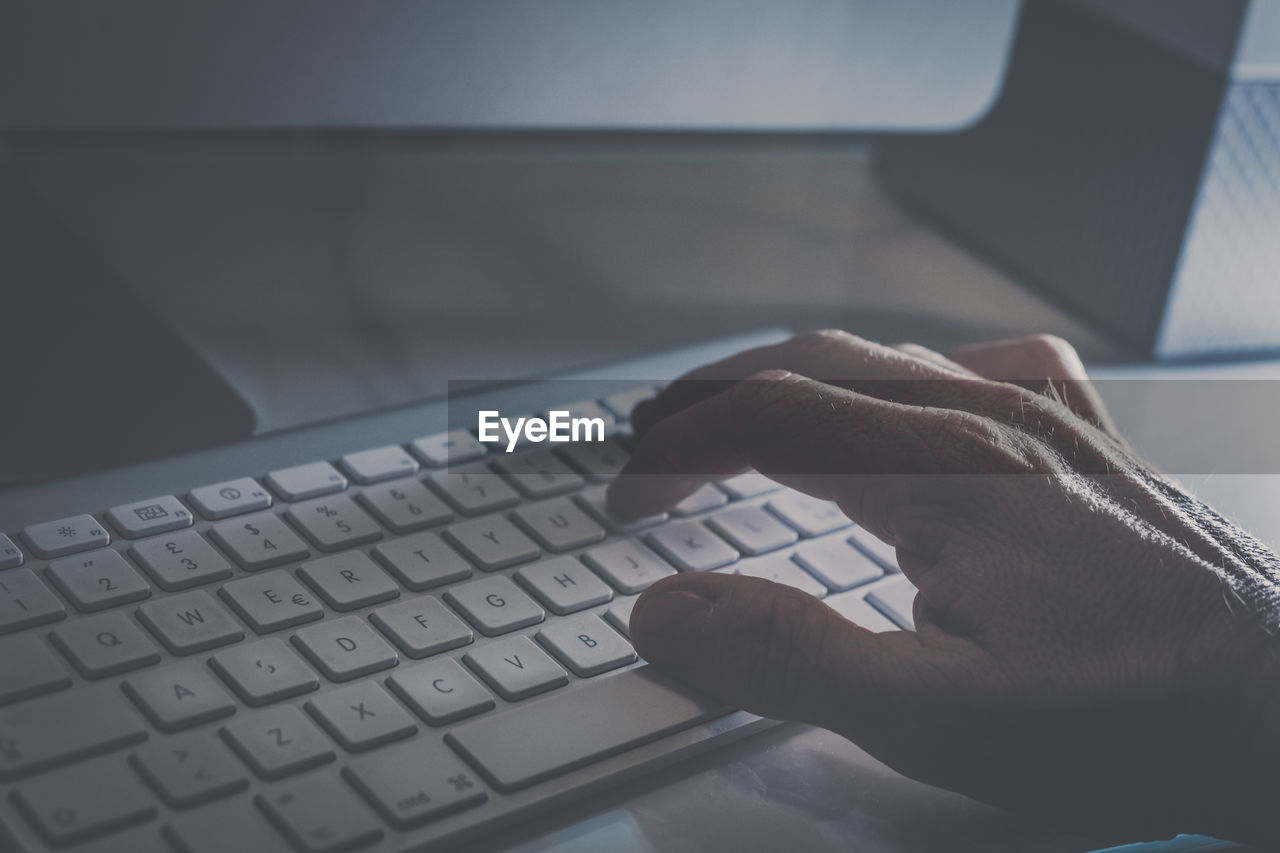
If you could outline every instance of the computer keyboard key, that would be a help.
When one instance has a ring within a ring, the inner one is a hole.
[[[611,394],[604,397],[602,401],[607,408],[614,413],[619,420],[629,420],[633,409],[641,401],[653,398],[659,392],[656,387],[646,385]]]
[[[677,573],[675,569],[637,540],[621,540],[588,550],[582,555],[585,562],[597,572],[619,592],[625,594],[639,593],[660,579]]]
[[[112,750],[144,740],[148,732],[141,716],[127,705],[125,698],[112,686],[93,687],[31,699],[0,710],[0,779],[13,779],[51,767]]]
[[[286,849],[287,841],[249,797],[238,797],[208,804],[201,808],[171,816],[164,828],[164,836],[179,853],[273,853]]]
[[[386,683],[418,716],[431,725],[440,726],[493,709],[496,703],[491,695],[459,664],[450,657],[397,671]]]
[[[235,718],[224,724],[221,730],[223,737],[258,776],[265,779],[276,779],[324,764],[334,759],[334,751],[324,736],[300,710],[290,705],[282,705]]]
[[[511,792],[725,714],[731,709],[645,666],[591,682],[502,713],[464,723],[445,736],[446,741],[501,791]]]
[[[46,572],[51,581],[79,611],[89,612],[143,599],[151,596],[151,588],[139,573],[117,552],[110,548],[56,560],[48,566]]]
[[[109,612],[84,618],[57,627],[49,634],[54,644],[82,674],[89,678],[101,678],[156,663],[161,659],[156,647],[141,629],[120,612]]]
[[[291,506],[286,512],[286,517],[321,551],[337,551],[381,539],[382,531],[375,521],[348,497],[340,495],[308,501]]]
[[[606,531],[567,498],[558,498],[518,508],[513,514],[516,521],[544,547],[551,551],[561,552],[597,542],[605,538]]]
[[[896,573],[900,571],[897,562],[896,547],[884,542],[862,527],[854,527],[848,539],[849,543],[862,551],[888,571]]]
[[[574,468],[591,480],[597,482],[604,482],[616,476],[623,468],[630,456],[615,436],[610,436],[602,442],[578,442],[559,449],[558,453]]]
[[[316,690],[320,684],[318,677],[292,649],[279,638],[267,638],[220,651],[210,659],[209,665],[247,705],[261,706]]]
[[[167,591],[178,591],[229,577],[233,573],[230,564],[196,531],[181,531],[165,536],[160,536],[136,543],[130,550],[132,556],[161,588]]]
[[[7,633],[63,619],[66,614],[65,608],[29,568],[5,570],[0,576],[0,634]]]
[[[606,429],[614,424],[616,420],[614,413],[597,400],[591,399],[584,399],[548,407],[547,412],[554,411],[566,411],[571,419],[599,419]],[[591,436],[596,434],[594,425],[592,425]]]
[[[515,490],[497,474],[480,463],[433,472],[429,478],[430,484],[458,511],[468,515],[477,515],[516,505],[520,499]]]
[[[164,828],[148,821],[143,823],[112,831],[108,834],[78,843],[74,846],[75,853],[175,853],[174,849],[164,836]]]
[[[180,655],[193,654],[243,639],[244,633],[241,627],[213,597],[203,590],[194,590],[149,602],[140,606],[137,616],[173,654]]]
[[[270,493],[254,479],[245,477],[194,489],[188,495],[191,504],[208,520],[217,520],[269,508],[273,502]]]
[[[146,821],[157,816],[153,798],[123,758],[113,756],[100,758],[23,782],[12,790],[12,797],[22,812],[51,843],[62,845]]]
[[[413,474],[419,469],[418,462],[401,447],[397,445],[388,445],[345,455],[340,461],[342,469],[359,484],[366,485]]]
[[[378,840],[383,832],[374,812],[337,776],[321,774],[299,780],[282,789],[277,787],[255,798],[257,803],[302,853],[334,853],[353,850]]]
[[[578,489],[586,482],[548,449],[513,455],[504,454],[494,462],[494,466],[527,497],[539,499],[555,496]]]
[[[230,697],[203,666],[193,662],[152,670],[127,678],[122,685],[125,692],[156,726],[163,731],[172,732],[235,713],[236,706]]]
[[[780,484],[753,470],[749,470],[740,474],[724,479],[717,484],[728,494],[732,500],[740,500],[753,497],[771,492],[781,488]]]
[[[409,657],[422,658],[472,643],[473,631],[433,596],[421,596],[380,608],[369,615],[369,620]]]
[[[0,570],[14,568],[22,565],[24,561],[24,556],[22,552],[18,547],[7,535],[0,533]]]
[[[796,551],[792,558],[833,591],[842,591],[876,580],[884,575],[884,570],[859,550],[840,537],[830,537],[802,544]]]
[[[733,564],[739,557],[739,553],[698,521],[687,520],[668,523],[650,533],[647,538],[650,545],[679,568],[688,571],[706,571]]]
[[[827,594],[827,587],[808,573],[797,564],[783,555],[776,554],[742,561],[735,566],[736,573],[745,576],[760,578],[796,588],[811,595],[821,598]]]
[[[472,573],[472,567],[464,558],[446,544],[434,533],[420,533],[381,544],[373,549],[371,553],[401,584],[414,591],[422,591],[430,588],[470,577]]]
[[[667,512],[642,517],[631,521],[622,521],[613,517],[607,510],[606,486],[594,486],[577,496],[577,502],[595,519],[613,532],[628,533],[646,529],[667,520]]]
[[[135,539],[192,526],[193,520],[192,513],[177,499],[171,495],[167,495],[113,507],[106,514],[107,521],[125,538]]]
[[[539,630],[537,634],[538,641],[555,655],[557,659],[580,677],[587,678],[612,670],[636,660],[636,653],[628,642],[596,616],[590,614],[555,622]]]
[[[334,681],[346,681],[394,666],[399,661],[395,650],[363,620],[353,615],[323,622],[300,629],[294,634],[293,642],[303,653],[325,676]]]
[[[611,625],[623,635],[629,638],[630,634],[629,624],[632,611],[638,596],[625,596],[616,599],[606,612],[604,618]]]
[[[464,655],[463,661],[507,701],[516,701],[563,686],[568,683],[567,673],[533,642],[524,636],[517,636],[498,643],[489,644]],[[539,739],[544,735],[538,729],[525,729],[526,735]]]
[[[45,559],[57,558],[110,544],[111,538],[105,527],[90,515],[78,515],[54,521],[27,526],[21,533],[21,537],[36,555]]]
[[[298,575],[312,587],[327,604],[336,610],[347,611],[398,597],[400,590],[396,583],[362,551],[351,551],[303,563],[298,570]]]
[[[70,686],[72,682],[69,672],[40,638],[32,634],[25,634],[0,639],[0,706],[60,690]]]
[[[336,493],[347,488],[347,479],[329,463],[320,461],[273,471],[266,478],[267,485],[278,495],[286,501],[299,501]]]
[[[899,627],[906,630],[915,630],[913,608],[917,590],[904,576],[898,575],[865,590],[865,600],[886,616]]]
[[[710,515],[707,524],[742,553],[748,555],[757,555],[769,552],[793,543],[798,540],[798,533],[758,506],[733,506]]]
[[[220,591],[221,597],[231,605],[232,609],[258,633],[262,634],[306,623],[323,617],[324,612],[312,593],[306,589],[294,575],[285,570],[276,570],[229,582]]]
[[[545,613],[528,595],[520,590],[507,576],[494,576],[455,586],[445,592],[445,599],[486,636],[495,636],[544,621]]]
[[[821,500],[795,491],[786,491],[770,499],[766,505],[767,509],[805,537],[815,537],[851,526],[852,522],[834,501]]]
[[[487,453],[487,448],[473,435],[465,429],[458,429],[446,433],[442,433],[417,439],[410,446],[413,453],[426,465],[433,467],[443,467],[447,465],[455,465],[484,457]]]
[[[863,591],[855,589],[829,596],[823,602],[845,618],[866,629],[877,633],[887,631],[899,630],[899,626],[895,624],[865,601]]]
[[[132,764],[169,805],[178,808],[185,808],[232,794],[248,787],[248,779],[242,767],[229,752],[226,746],[209,732],[196,732],[173,738],[148,742],[138,747],[131,756]]]
[[[383,524],[396,533],[405,534],[448,521],[453,518],[453,512],[436,496],[430,492],[416,479],[404,479],[365,488],[358,499]]]
[[[612,589],[576,558],[566,556],[539,562],[522,568],[515,573],[516,579],[534,594],[547,608],[560,615],[564,615],[609,601],[613,595]]]
[[[344,771],[346,778],[395,829],[405,830],[480,804],[487,800],[487,792],[479,779],[451,752],[441,743],[423,740],[398,749],[391,753],[353,761]]]
[[[304,559],[310,554],[307,545],[278,517],[269,511],[217,523],[210,530],[211,537],[244,569],[254,571]]]
[[[452,525],[445,530],[445,536],[450,542],[459,547],[464,554],[486,571],[492,571],[537,558],[540,553],[538,546],[527,536],[501,516],[491,516]]]
[[[675,505],[670,512],[673,517],[685,517],[698,514],[725,505],[729,500],[727,495],[713,484],[707,482]]]
[[[336,740],[349,752],[362,751],[409,737],[418,731],[418,727],[412,716],[377,682],[366,681],[323,693],[306,702],[307,709]]]

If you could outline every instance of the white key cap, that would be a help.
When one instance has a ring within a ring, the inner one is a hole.
[[[0,570],[13,568],[21,565],[24,561],[24,556],[22,552],[7,535],[0,533]]]
[[[236,708],[236,704],[202,664],[184,663],[142,673],[128,678],[123,684],[124,691],[161,731],[171,732],[232,714]]]
[[[124,537],[134,539],[191,526],[193,522],[192,514],[174,496],[162,496],[155,498],[117,506],[109,510],[106,517],[109,523]]]
[[[676,570],[637,540],[622,540],[591,549],[584,553],[583,559],[619,592],[626,594],[640,593],[661,578],[676,574]]]
[[[340,611],[347,611],[399,597],[399,586],[362,551],[351,551],[303,563],[298,570],[299,576],[311,586],[329,606]]]
[[[154,817],[156,812],[152,797],[121,756],[111,756],[97,759],[24,782],[13,790],[13,798],[23,813],[36,824],[49,840],[60,845],[145,821]]]
[[[223,744],[208,732],[197,732],[161,741],[152,741],[137,748],[132,755],[132,763],[171,806],[185,808],[248,788],[248,779],[242,767]]]
[[[504,518],[496,515],[453,525],[446,529],[445,536],[483,569],[491,571],[535,559],[540,552],[536,544]]]
[[[566,411],[571,419],[585,418],[590,419],[599,419],[606,429],[615,423],[615,414],[595,399],[585,399],[549,407],[547,413],[551,411]]]
[[[107,530],[90,515],[80,515],[25,527],[20,536],[37,556],[46,559],[59,557],[103,546],[110,543],[111,539]]]
[[[417,461],[397,445],[389,445],[345,455],[340,461],[343,470],[359,484],[370,484],[405,476],[416,472],[419,468]]]
[[[493,465],[526,496],[537,499],[554,496],[580,488],[586,482],[548,449],[511,456],[501,455]]]
[[[518,508],[513,514],[516,521],[536,539],[545,549],[558,552],[584,546],[602,540],[607,532],[567,498],[559,498]]]
[[[143,632],[121,612],[115,611],[80,619],[57,627],[49,634],[56,647],[65,654],[82,674],[90,678],[100,678],[148,665],[160,660],[159,651]]]
[[[847,540],[861,550],[887,570],[891,572],[899,572],[895,547],[884,542],[862,527],[855,527]]]
[[[82,612],[90,612],[146,598],[151,595],[151,588],[138,572],[130,566],[117,551],[104,549],[54,561],[48,566],[47,574],[57,588]]]
[[[638,596],[624,596],[616,599],[606,612],[605,619],[624,636],[629,637],[630,633],[629,625],[631,614]]]
[[[353,752],[366,750],[411,736],[419,729],[412,716],[400,706],[382,686],[372,681],[366,681],[322,693],[306,702],[307,709],[336,740],[348,751]]]
[[[633,662],[637,656],[630,644],[604,623],[599,617],[590,614],[566,620],[562,620],[541,629],[537,635],[538,641],[552,652],[560,662],[566,665],[579,677],[591,677]]]
[[[347,486],[347,480],[330,463],[321,461],[273,471],[267,477],[267,485],[282,498],[288,501],[303,500],[335,493],[344,490]]]
[[[305,623],[322,617],[324,612],[310,592],[288,571],[277,570],[234,581],[221,588],[220,595],[256,631],[261,634]]]
[[[260,778],[274,779],[326,763],[334,758],[334,752],[326,738],[300,710],[290,705],[284,705],[233,718],[221,728],[223,737]]]
[[[888,619],[865,601],[861,590],[851,590],[826,597],[823,602],[845,618],[866,629],[877,633],[887,631],[899,630],[899,626]]]
[[[240,640],[245,635],[237,622],[205,590],[195,590],[149,602],[138,608],[138,617],[164,644],[172,653],[180,655],[192,654]]]
[[[433,726],[443,725],[495,708],[495,700],[470,674],[451,658],[445,658],[398,671],[388,679],[388,685],[416,714]]]
[[[814,537],[850,526],[852,523],[836,503],[819,499],[793,491],[786,491],[767,501],[766,508],[805,537]]]
[[[268,511],[218,523],[210,529],[210,535],[243,568],[253,571],[306,558],[310,554],[303,541],[276,516]]]
[[[378,609],[370,615],[370,621],[399,647],[407,655],[413,658],[422,658],[471,643],[473,639],[473,631],[433,596],[421,596]]]
[[[697,514],[724,505],[729,501],[727,495],[713,484],[706,483],[675,505],[671,510],[671,515],[678,517],[683,517]]]
[[[476,515],[515,505],[519,502],[519,496],[500,476],[478,462],[473,465],[456,467],[434,472],[430,476],[430,482],[455,509],[467,515]]]
[[[365,620],[355,616],[329,620],[297,630],[293,638],[294,643],[314,665],[331,680],[340,682],[349,680],[394,666],[399,659],[395,650],[373,630]]]
[[[646,385],[611,394],[603,398],[603,404],[620,419],[625,420],[629,419],[632,409],[640,402],[656,396],[658,388]]]
[[[829,537],[824,539],[805,543],[799,547],[793,557],[796,561],[833,591],[843,591],[876,580],[884,575],[884,570],[841,537]]]
[[[453,753],[436,741],[420,740],[390,753],[352,762],[344,772],[346,777],[396,829],[407,829],[485,802],[487,793],[481,784]]]
[[[543,561],[522,568],[514,574],[516,579],[532,592],[549,609],[557,614],[564,615],[609,601],[614,596],[610,587],[578,560],[572,557],[561,557]]]
[[[568,684],[568,675],[553,660],[527,637],[517,636],[504,641],[487,645],[464,656],[464,662],[476,672],[506,700],[516,701]]]
[[[617,475],[625,464],[629,456],[628,452],[618,441],[616,437],[610,437],[602,442],[580,442],[561,448],[558,452],[574,468],[582,473],[589,479],[596,482],[603,482]]]
[[[375,521],[349,498],[343,495],[336,495],[296,504],[286,511],[286,517],[321,551],[334,551],[352,547],[381,539],[382,533]]]
[[[385,525],[396,533],[407,533],[451,520],[454,514],[438,497],[428,491],[421,483],[414,479],[405,479],[382,484],[364,489],[358,500]]]
[[[149,539],[135,544],[130,550],[132,556],[161,588],[170,591],[177,591],[228,577],[232,574],[231,565],[217,551],[196,532],[188,530]]]
[[[0,634],[8,633],[30,627],[62,619],[66,614],[65,608],[29,568],[6,570],[0,577]]]
[[[640,518],[632,521],[622,521],[613,517],[607,510],[606,486],[595,486],[579,495],[575,500],[598,521],[612,531],[627,533],[639,531],[656,525],[666,520],[667,516],[666,512]]]
[[[546,614],[532,599],[505,576],[493,576],[453,587],[444,595],[449,604],[458,610],[482,633],[488,636],[495,636],[541,622]]]
[[[309,692],[319,687],[319,679],[294,651],[280,639],[273,637],[235,646],[213,655],[209,662],[212,669],[227,682],[240,698],[250,705],[260,706]]]
[[[742,561],[735,566],[735,572],[740,575],[761,578],[796,588],[816,597],[824,597],[827,593],[827,588],[795,563],[782,555],[768,555],[768,556]]]
[[[649,534],[648,541],[655,549],[681,569],[689,571],[705,571],[729,565],[738,559],[739,553],[697,521],[679,521],[666,524]]]
[[[734,501],[757,496],[781,488],[779,484],[774,481],[755,471],[748,471],[720,481],[719,485]]]
[[[414,591],[420,591],[443,584],[467,578],[472,574],[472,568],[468,562],[433,533],[420,533],[381,544],[372,550],[373,556],[392,573],[400,583]]]
[[[905,576],[897,575],[865,591],[865,600],[904,630],[914,630],[913,606],[917,591]]]
[[[465,428],[416,439],[411,445],[411,450],[424,464],[433,467],[442,467],[453,464],[458,464],[481,458],[487,454],[487,448]]]
[[[756,555],[766,553],[793,543],[799,538],[797,532],[783,524],[758,506],[734,506],[715,513],[709,517],[708,524],[745,555]]]
[[[282,789],[278,787],[254,800],[284,830],[297,849],[307,853],[335,853],[363,846],[380,838],[383,831],[370,808],[347,786],[334,775],[315,774],[296,781]]]
[[[115,685],[105,685],[28,700],[0,710],[0,775],[0,779],[10,779],[143,740],[147,735],[146,723],[128,704]]]
[[[268,508],[272,505],[272,497],[268,491],[252,478],[244,477],[195,489],[188,496],[193,506],[207,519],[216,520]]]
[[[72,683],[68,671],[41,639],[32,633],[0,639],[0,705],[8,704],[66,688]]]

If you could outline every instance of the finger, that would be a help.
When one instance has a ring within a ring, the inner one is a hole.
[[[968,378],[982,378],[979,374],[959,363],[937,352],[919,344],[905,342],[893,345],[893,348],[913,357],[930,362],[940,368],[951,371],[958,376]]]

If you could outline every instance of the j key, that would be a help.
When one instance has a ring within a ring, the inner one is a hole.
[[[53,642],[71,661],[81,673],[90,678],[100,678],[148,665],[157,662],[160,658],[158,650],[142,631],[121,612],[109,612],[91,617],[83,618],[55,628],[50,635]]]
[[[607,602],[612,598],[613,593],[609,586],[579,561],[572,557],[562,557],[544,561],[522,568],[514,576],[546,606],[555,613],[563,615]]]
[[[857,589],[828,596],[823,602],[842,616],[860,626],[874,632],[880,632],[898,630],[899,626],[895,624],[866,602],[863,597],[863,591]]]
[[[293,524],[300,529],[313,544],[322,551],[332,551],[347,548],[377,540],[382,536],[381,530],[373,519],[346,496],[333,496],[297,504],[287,510],[286,515]]]
[[[30,569],[6,570],[0,577],[0,634],[6,633],[62,619],[65,615],[65,608]]]
[[[380,608],[370,615],[370,621],[387,636],[407,655],[413,658],[420,658],[468,644],[473,640],[472,630],[433,596],[422,596]]]
[[[206,519],[217,520],[268,508],[272,505],[272,499],[270,493],[254,479],[246,477],[195,489],[189,495],[190,502]]]
[[[635,661],[637,655],[628,642],[596,616],[590,614],[560,621],[538,630],[537,639],[541,644],[552,652],[559,661],[567,666],[579,677],[591,677]]]
[[[117,551],[104,549],[54,561],[48,567],[47,574],[57,588],[82,612],[94,611],[146,598],[151,595],[150,586],[124,559]]]
[[[861,550],[887,570],[891,572],[899,572],[895,547],[884,542],[862,527],[854,527],[848,540],[853,545]]]
[[[451,520],[454,514],[442,501],[415,479],[404,479],[365,488],[359,499],[381,522],[396,533],[407,533]]]
[[[360,551],[351,551],[303,563],[297,572],[334,610],[347,611],[394,598],[399,595],[399,588],[394,581],[365,554]]]
[[[125,698],[111,685],[32,699],[0,710],[0,779],[11,779],[66,762],[118,748],[144,739],[148,733],[141,717],[127,705]]]
[[[229,577],[232,572],[230,564],[207,542],[196,531],[181,531],[170,535],[152,538],[135,544],[130,551],[134,558],[159,586],[168,591],[176,591]]]
[[[173,654],[184,655],[202,651],[242,639],[243,631],[227,612],[204,590],[195,590],[149,602],[138,609],[138,617],[162,642]]]
[[[312,775],[282,788],[276,788],[256,798],[256,802],[287,835],[297,848],[305,853],[330,853],[349,850],[377,840],[382,834],[378,820],[371,810],[351,789],[334,775]]]
[[[265,779],[275,779],[326,763],[334,758],[334,752],[320,731],[296,708],[290,705],[283,705],[233,719],[223,726],[222,733],[224,738],[257,775]]]
[[[574,468],[581,472],[589,479],[596,482],[603,482],[617,475],[626,463],[629,455],[615,437],[611,437],[602,442],[580,442],[561,449],[559,453]]]
[[[591,516],[612,531],[617,532],[632,532],[645,529],[656,525],[667,519],[667,513],[663,513],[647,516],[630,521],[622,521],[613,517],[607,510],[606,499],[606,486],[597,486],[589,489],[577,497],[578,503],[586,509]]]
[[[586,551],[583,556],[584,560],[617,590],[625,594],[639,593],[663,577],[675,575],[677,571],[637,540],[624,540],[611,543]]]
[[[71,685],[71,678],[65,667],[39,637],[31,633],[0,639],[0,706],[65,688]]]
[[[353,615],[300,629],[294,636],[293,641],[311,662],[333,681],[344,681],[394,666],[398,659],[396,652],[363,620]]]
[[[611,394],[603,398],[603,404],[620,419],[629,419],[632,409],[641,401],[650,399],[656,395],[657,389],[652,386],[642,386]]]
[[[526,506],[516,510],[512,515],[542,546],[552,551],[564,551],[601,541],[607,532],[567,498],[560,498]]]
[[[123,758],[114,756],[101,758],[24,782],[13,790],[13,797],[19,807],[47,839],[55,844],[63,844],[152,819],[156,812],[151,796]]]
[[[605,620],[626,637],[630,637],[629,625],[631,614],[638,596],[626,596],[616,599],[605,614]]]
[[[411,736],[418,728],[411,715],[400,706],[382,686],[371,680],[323,693],[308,701],[305,707],[346,750],[351,752],[362,751]]]
[[[111,541],[109,532],[90,515],[81,515],[29,526],[22,531],[21,537],[37,556],[47,559],[55,558],[106,545]]]
[[[549,497],[575,490],[583,485],[584,479],[570,469],[550,451],[543,450],[534,452],[499,458],[494,464],[519,490],[529,497],[537,499]]]
[[[288,501],[298,501],[335,493],[344,490],[348,480],[327,462],[315,462],[271,472],[267,478],[267,485],[281,497]]]
[[[21,565],[24,561],[24,555],[20,550],[6,534],[0,533],[0,570],[13,568]]]
[[[913,607],[917,590],[904,576],[898,575],[866,590],[865,595],[866,601],[894,622],[898,626],[906,630],[914,630]]]
[[[490,644],[464,655],[464,661],[506,700],[516,701],[568,684],[568,675],[527,637],[518,636],[499,642]],[[527,729],[531,733],[537,729]]]
[[[417,461],[397,445],[389,445],[345,455],[341,460],[341,465],[344,471],[360,484],[371,484],[412,474],[419,470]]]
[[[224,745],[209,732],[198,732],[164,740],[146,743],[137,748],[132,755],[133,765],[170,806],[185,808],[248,788],[248,780],[241,766]]]
[[[186,663],[147,672],[128,678],[123,685],[125,691],[156,726],[163,731],[171,732],[229,715],[236,710],[231,698],[203,666],[193,663]]]
[[[734,500],[739,500],[757,496],[779,489],[780,485],[774,481],[755,471],[746,471],[746,472],[733,476],[719,482],[719,486]]]
[[[837,504],[789,490],[778,495],[768,501],[765,507],[805,537],[814,537],[850,526],[852,523]]]
[[[793,557],[796,561],[833,591],[843,591],[879,578],[885,574],[882,568],[842,538],[829,537],[800,545]]]
[[[494,576],[455,586],[445,593],[446,600],[457,609],[477,628],[486,636],[495,636],[541,622],[545,616],[545,612],[506,576]]]
[[[202,808],[171,816],[164,829],[165,836],[180,853],[254,853],[279,850],[288,843],[249,798],[234,798],[206,805]]]
[[[267,638],[255,642],[236,646],[217,653],[209,661],[211,668],[226,681],[240,698],[250,705],[260,706],[312,691],[319,687],[319,679],[294,651],[279,638]]]
[[[796,588],[816,597],[826,596],[827,590],[825,586],[784,555],[771,555],[760,558],[741,561],[735,568],[736,573],[741,575],[760,578]]]
[[[388,569],[400,583],[412,590],[419,591],[469,577],[473,573],[470,564],[433,533],[420,533],[381,544],[372,550],[373,556]]]
[[[388,686],[420,717],[431,725],[439,726],[492,709],[495,705],[494,699],[470,674],[450,657],[401,670],[388,679]]]
[[[246,570],[258,570],[306,558],[310,553],[302,540],[275,515],[267,512],[218,523],[211,528],[210,533],[214,540]]]
[[[465,429],[458,429],[450,432],[438,434],[417,439],[411,445],[411,450],[424,464],[433,467],[441,467],[463,463],[484,457],[487,453],[487,448]]]
[[[673,516],[682,517],[696,514],[725,505],[728,501],[727,495],[713,484],[706,483],[675,505],[670,511]]]
[[[109,523],[126,538],[134,539],[191,526],[193,521],[191,513],[174,496],[163,496],[155,498],[117,506],[109,510],[106,517]]]
[[[697,521],[679,521],[666,524],[649,534],[648,541],[660,553],[680,568],[687,571],[705,571],[729,565],[738,559],[739,553]]]
[[[315,598],[292,574],[284,570],[276,570],[234,581],[224,586],[219,594],[242,618],[261,634],[301,624],[321,618],[325,613]]]
[[[488,795],[483,785],[461,761],[441,744],[423,739],[387,754],[352,762],[344,772],[347,779],[397,829],[405,830],[485,802]]]
[[[762,554],[790,544],[797,540],[798,534],[758,506],[735,506],[712,514],[707,523],[742,553],[750,555]]]
[[[519,502],[519,497],[512,487],[481,463],[460,467],[453,467],[430,474],[430,482],[456,510],[468,515],[476,515],[511,506]]]
[[[535,559],[540,553],[537,545],[505,519],[499,516],[492,516],[453,525],[446,529],[445,536],[483,569],[491,571]]]

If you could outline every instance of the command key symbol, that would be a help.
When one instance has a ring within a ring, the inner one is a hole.
[[[447,778],[447,782],[453,786],[453,790],[460,791],[474,787],[474,783],[469,778],[466,774],[458,774]]]

